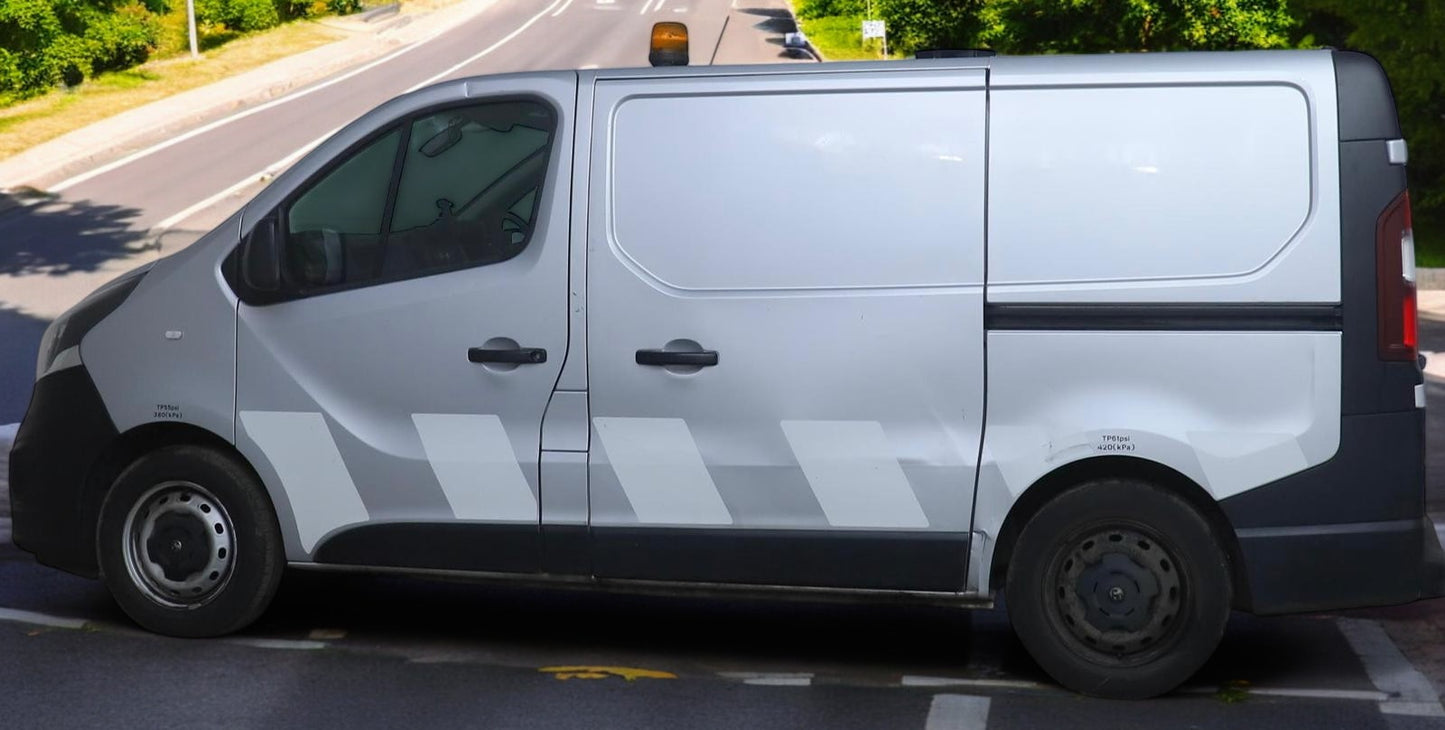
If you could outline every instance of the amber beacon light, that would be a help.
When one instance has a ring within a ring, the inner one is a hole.
[[[677,22],[660,22],[653,25],[651,37],[649,60],[652,66],[684,66],[689,64],[688,39],[688,31],[685,24]]]

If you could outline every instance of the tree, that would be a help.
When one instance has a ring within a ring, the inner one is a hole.
[[[1253,48],[1281,48],[1289,46],[1288,30],[1294,23],[1284,0],[1109,0],[990,0],[982,12],[985,28],[980,38],[989,47],[1011,53],[1219,50]]]
[[[1445,165],[1445,62],[1445,4],[1435,0],[1290,0],[1301,20],[1299,42],[1308,45],[1323,44],[1371,53],[1382,63],[1391,81],[1402,127],[1410,148],[1410,185],[1419,245],[1439,250],[1445,247]]]
[[[988,0],[874,0],[874,5],[880,18],[885,20],[890,47],[904,53],[922,49],[957,49],[977,47],[979,35],[983,28],[981,13]]]

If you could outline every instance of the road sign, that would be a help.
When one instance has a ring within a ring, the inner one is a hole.
[[[862,23],[862,36],[864,40],[875,38],[884,38],[886,34],[885,22],[881,20],[864,20]]]

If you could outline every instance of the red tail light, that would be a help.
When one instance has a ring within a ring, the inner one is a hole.
[[[1412,361],[1416,359],[1417,337],[1416,282],[1411,210],[1407,191],[1393,201],[1380,217],[1377,226],[1377,277],[1379,356],[1382,360],[1399,361]]]

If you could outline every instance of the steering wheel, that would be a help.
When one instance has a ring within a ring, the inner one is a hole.
[[[530,229],[530,226],[526,219],[518,214],[508,210],[501,215],[501,231],[505,234],[512,234],[521,233],[524,240]],[[509,243],[517,244],[517,241],[509,239]]]

